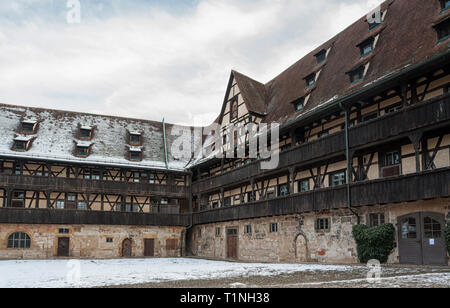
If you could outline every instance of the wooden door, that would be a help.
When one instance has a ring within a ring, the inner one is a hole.
[[[445,215],[436,213],[414,213],[403,216],[398,219],[399,227],[399,251],[400,263],[404,264],[427,265],[447,265],[448,263],[444,235]]]
[[[422,243],[423,265],[448,265],[446,245],[444,235],[445,217],[443,214],[433,213],[421,213],[422,231]]]
[[[154,249],[155,243],[154,239],[145,239],[144,242],[144,256],[147,257],[154,257]]]
[[[70,239],[65,237],[63,238],[58,238],[58,248],[57,255],[60,257],[69,257]]]
[[[237,229],[228,229],[227,232],[227,258],[234,259],[238,259],[238,233]]]
[[[132,255],[132,243],[130,239],[125,239],[122,244],[122,257],[131,257]]]

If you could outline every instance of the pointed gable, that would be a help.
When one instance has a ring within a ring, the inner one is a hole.
[[[261,115],[265,115],[266,111],[265,104],[265,86],[261,83],[244,75],[233,70],[232,73],[241,92],[241,93],[249,111]]]

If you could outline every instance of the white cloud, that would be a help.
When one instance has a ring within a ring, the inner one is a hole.
[[[43,19],[33,19],[22,24],[0,21],[0,102],[4,103],[45,107],[160,120],[165,117],[168,122],[190,124],[201,118],[202,124],[209,124],[219,113],[230,71],[233,68],[263,82],[267,82],[307,53],[352,23],[370,10],[369,3],[376,6],[378,0],[313,1],[301,0],[266,0],[242,1],[202,0],[194,10],[188,10],[183,14],[175,14],[159,9],[125,14],[106,19],[83,21],[78,25],[56,24]]]

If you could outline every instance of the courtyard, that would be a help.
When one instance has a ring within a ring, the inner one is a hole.
[[[0,261],[0,288],[7,288],[25,287],[30,288],[83,288],[106,287],[160,288],[330,288],[353,288],[357,287],[384,288],[399,288],[408,287],[431,288],[450,288],[450,267],[422,267],[397,265],[381,266],[380,271],[380,278],[375,282],[367,280],[368,275],[373,268],[362,265],[289,264],[242,263],[185,258],[172,258],[170,259],[125,259],[103,260],[26,260]]]

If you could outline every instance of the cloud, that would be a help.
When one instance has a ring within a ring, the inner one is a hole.
[[[267,82],[307,53],[345,28],[380,2],[376,0],[318,0],[314,1],[298,0],[205,0],[192,2],[189,7],[185,0],[181,11],[149,1],[146,6],[137,0],[125,7],[122,2],[113,1],[109,6],[105,1],[83,1],[81,24],[70,25],[60,21],[66,7],[53,5],[48,0],[49,10],[39,4],[39,14],[27,13],[32,8],[32,2],[20,1],[11,9],[0,4],[0,18],[14,10],[16,19],[1,18],[0,26],[0,103],[24,105],[142,118],[161,121],[164,116],[168,122],[186,124],[210,124],[219,113],[231,69],[235,69],[263,82]],[[88,8],[95,8],[98,14],[107,11],[109,15],[96,15]]]

